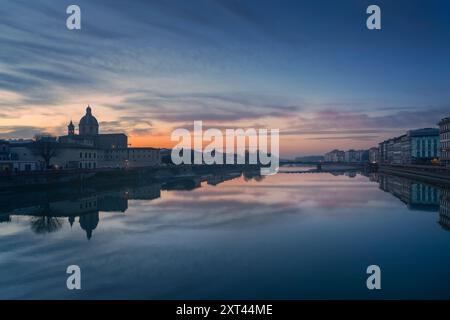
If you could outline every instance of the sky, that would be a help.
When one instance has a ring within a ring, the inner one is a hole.
[[[100,124],[100,132],[127,132],[131,146],[171,147],[170,134],[176,128],[192,128],[194,120],[202,120],[205,127],[223,128],[271,128],[280,130],[280,149],[282,157],[322,154],[333,149],[369,148],[390,137],[401,134],[410,129],[435,126],[442,117],[450,115],[450,2],[443,0],[418,1],[312,0],[170,0],[148,1],[88,0],[54,1],[0,0],[0,138],[30,138],[39,133],[65,134],[70,120],[77,124],[89,103]],[[382,30],[367,30],[366,25],[366,7],[376,3],[381,9]],[[66,9],[71,3],[81,7],[81,30],[67,30],[66,25]]]

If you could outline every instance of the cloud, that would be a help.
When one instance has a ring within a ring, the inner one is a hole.
[[[356,135],[352,136],[338,136],[318,137],[314,137],[306,138],[309,140],[344,140],[363,141],[373,141],[380,137],[379,136],[371,135]]]
[[[147,117],[161,121],[172,123],[175,122],[190,122],[197,120],[219,122],[244,120],[265,118],[270,117],[290,117],[296,114],[301,110],[301,106],[289,105],[284,105],[278,102],[278,98],[262,94],[239,92],[204,92],[170,93],[146,91],[135,94],[131,94],[127,97],[119,104],[107,104],[110,109],[125,111],[129,114],[139,118]]]
[[[447,114],[450,109],[450,105],[441,105],[439,106],[425,106],[413,108],[406,110],[391,110],[391,112],[380,114],[375,109],[372,113],[366,112],[338,111],[339,110],[325,110],[312,113],[306,116],[300,116],[289,124],[290,129],[285,134],[359,134],[386,133],[412,129],[420,127],[436,127],[439,120]]]
[[[43,134],[46,130],[42,128],[29,126],[0,126],[0,138],[5,139],[22,138],[24,139],[34,137],[34,136],[39,134]]]
[[[154,130],[152,122],[148,121],[141,117],[124,116],[115,121],[101,121],[99,124],[101,128],[102,133],[109,133],[126,132],[132,136],[144,136],[152,134]]]

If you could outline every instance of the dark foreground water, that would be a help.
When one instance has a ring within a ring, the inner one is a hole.
[[[284,174],[263,178],[257,176],[219,175],[168,182],[78,189],[2,194],[0,200],[0,298],[7,299],[78,299],[124,298],[129,299],[231,299],[426,298],[450,298],[450,269],[449,192],[444,189],[396,177],[379,175]],[[81,266],[82,291],[69,291],[66,287],[66,267],[73,264]],[[373,264],[381,266],[381,291],[369,291],[366,286],[366,267]]]

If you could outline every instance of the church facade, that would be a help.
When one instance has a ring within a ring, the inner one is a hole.
[[[71,120],[67,128],[67,135],[57,137],[44,137],[40,142],[34,141],[15,143],[0,140],[0,170],[5,171],[32,171],[45,169],[46,166],[55,169],[83,169],[92,170],[100,168],[125,168],[157,166],[161,164],[160,149],[152,148],[132,148],[128,146],[128,136],[123,133],[101,133],[99,123],[93,114],[92,108],[88,105],[85,115],[80,119],[77,134],[75,125]],[[45,161],[43,150],[39,150],[39,146],[45,147],[47,142],[54,154],[50,160]]]
[[[86,109],[86,114],[80,120],[78,134],[75,131],[75,126],[71,120],[68,126],[67,135],[59,137],[58,141],[64,144],[78,146],[90,147],[94,149],[96,154],[96,162],[95,167],[100,168],[113,168],[140,167],[160,165],[161,161],[160,150],[155,148],[132,148],[128,146],[128,138],[126,134],[122,133],[101,133],[99,123],[93,114],[92,109],[89,105]]]
[[[86,109],[86,114],[79,120],[79,132],[77,135],[75,131],[75,126],[72,121],[69,123],[67,135],[59,137],[59,141],[62,143],[69,143],[93,146],[100,149],[128,149],[128,138],[124,133],[102,134],[99,131],[99,123],[93,114],[90,105]]]

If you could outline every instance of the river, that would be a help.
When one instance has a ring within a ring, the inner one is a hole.
[[[356,299],[413,299],[450,298],[450,235],[449,190],[389,175],[353,173],[336,174],[325,173],[293,174],[282,173],[266,177],[237,173],[209,176],[198,179],[111,186],[103,188],[71,188],[48,191],[44,190],[0,195],[0,298],[5,299]],[[368,290],[366,286],[366,267],[374,264],[381,267],[381,290]],[[70,264],[81,267],[81,290],[68,290],[66,269]]]

